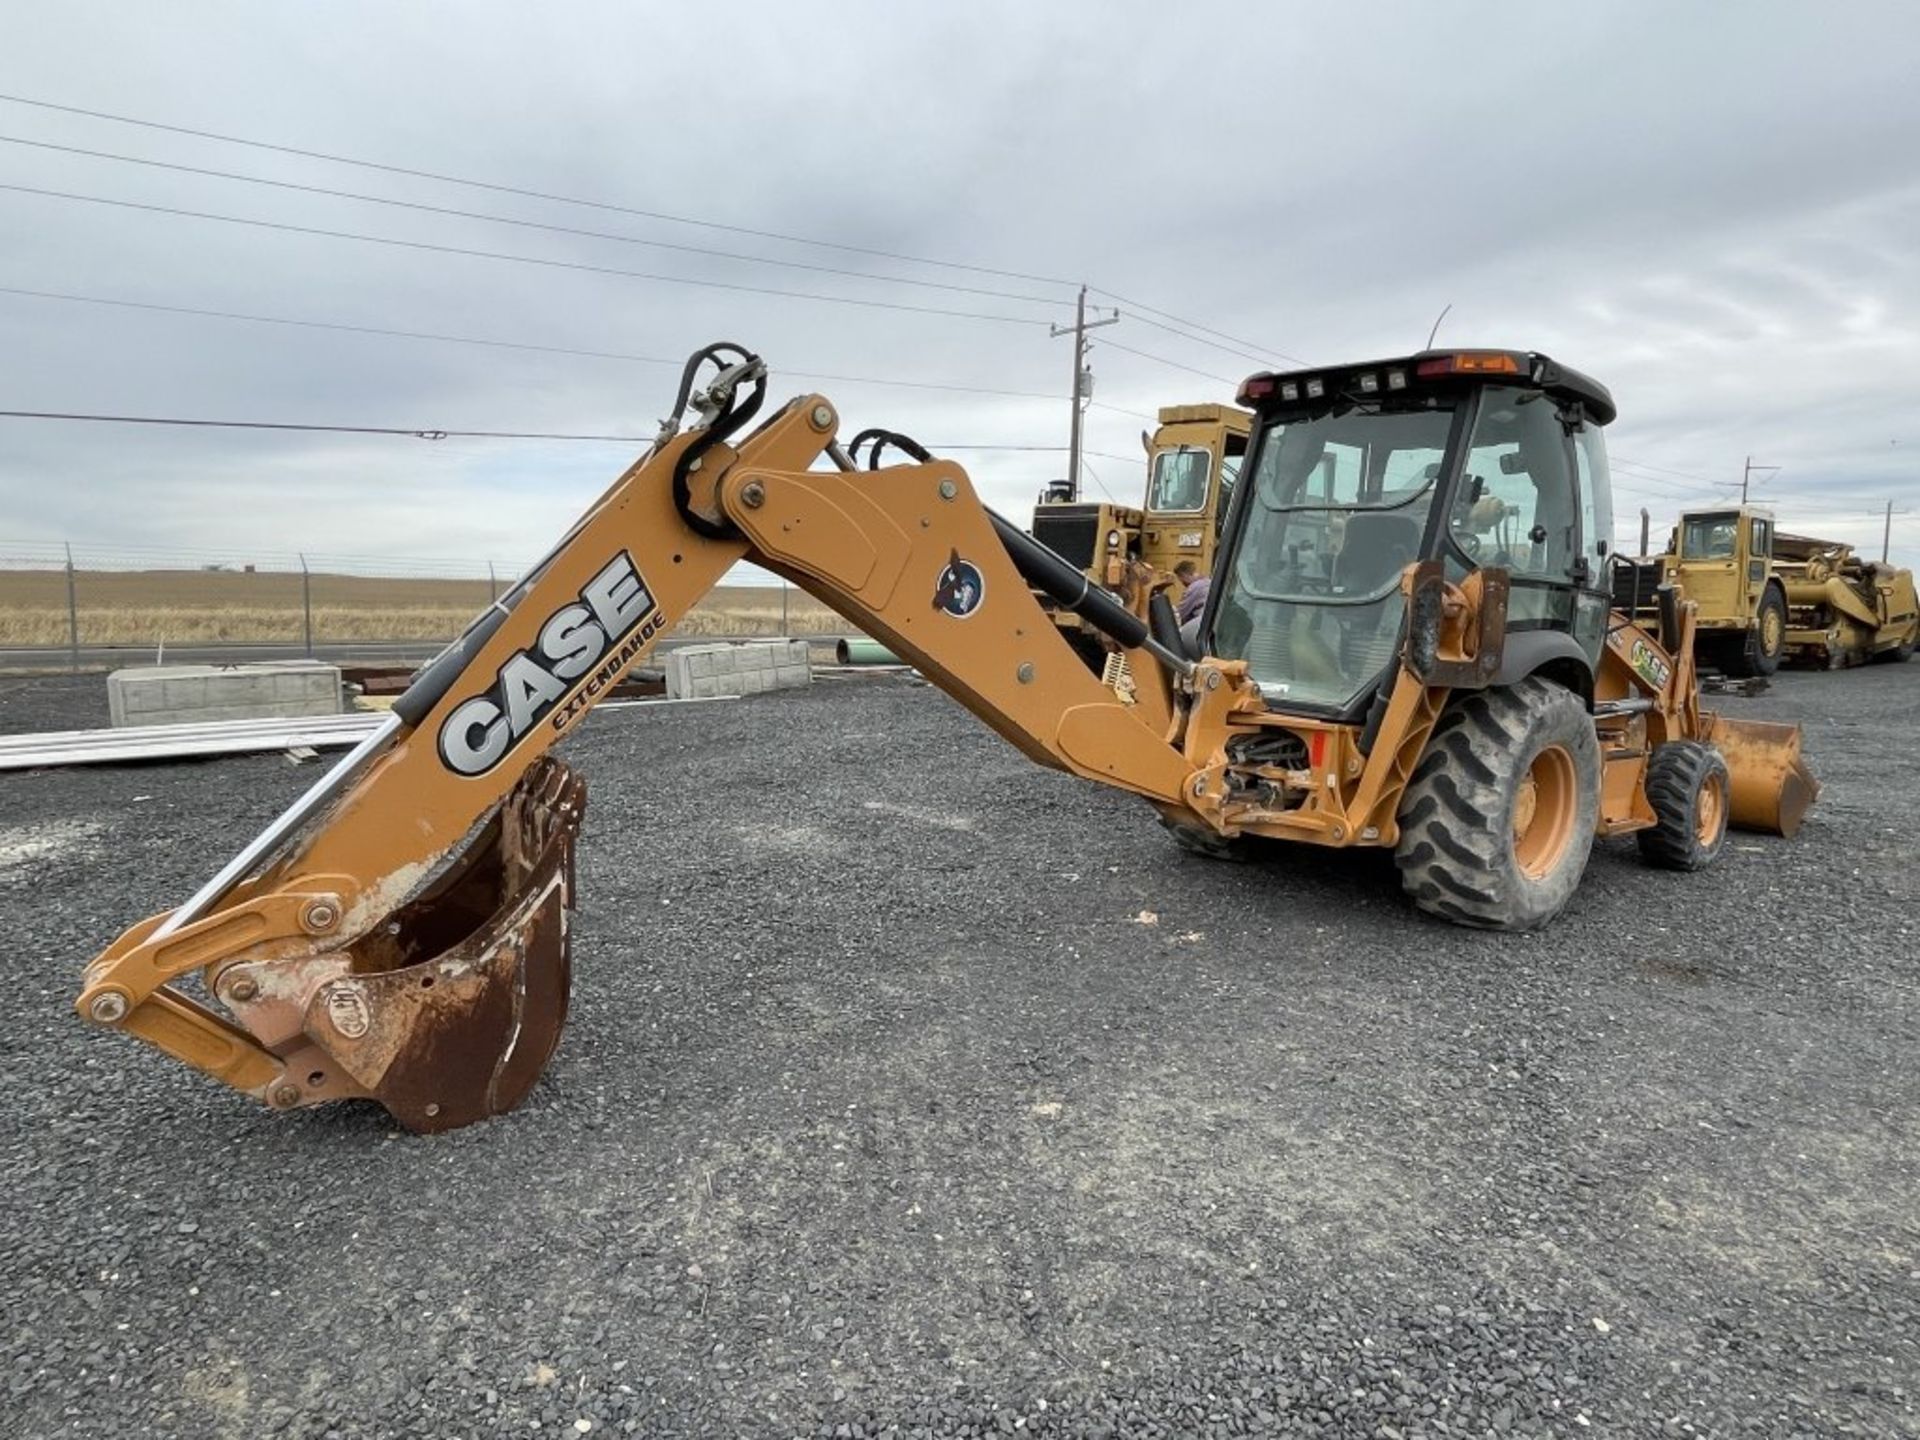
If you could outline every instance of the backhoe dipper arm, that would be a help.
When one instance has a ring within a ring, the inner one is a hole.
[[[702,397],[709,424],[663,438],[606,492],[546,560],[415,682],[382,732],[348,758],[186,905],[136,924],[88,967],[77,1009],[95,1023],[118,1026],[279,1109],[366,1095],[416,1130],[446,1129],[512,1108],[540,1074],[564,1023],[573,844],[585,786],[546,752],[739,561],[750,560],[787,578],[890,646],[1034,760],[1180,807],[1204,762],[1185,756],[1167,704],[1129,705],[1089,673],[1030,594],[1028,578],[1062,587],[1077,574],[985,509],[959,465],[936,459],[857,472],[835,440],[835,408],[819,395],[796,399],[736,446],[727,443],[758,402],[736,403],[738,385],[765,381],[756,361],[734,367]],[[1155,681],[1165,695],[1185,660],[1161,654],[1136,621],[1120,638],[1138,666],[1166,662]],[[196,970],[233,1015],[231,1022],[167,983]]]

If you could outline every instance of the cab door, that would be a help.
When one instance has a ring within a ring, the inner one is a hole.
[[[1749,613],[1755,613],[1771,567],[1773,536],[1773,522],[1768,518],[1755,515],[1750,517],[1747,529],[1746,583]]]

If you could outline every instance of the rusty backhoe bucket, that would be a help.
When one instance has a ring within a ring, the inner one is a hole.
[[[1730,719],[1716,714],[1703,715],[1705,738],[1719,750],[1728,766],[1731,794],[1731,823],[1737,828],[1792,837],[1796,832],[1821,788],[1802,758],[1802,732],[1799,725]]]
[[[542,758],[482,822],[465,849],[426,888],[349,946],[300,959],[242,962],[223,971],[217,987],[244,1026],[298,1072],[313,1071],[294,1104],[363,1096],[375,1099],[409,1130],[435,1133],[512,1110],[537,1080],[558,1042],[567,1014],[570,980],[568,917],[574,899],[573,848],[584,806],[585,784],[560,762]]]

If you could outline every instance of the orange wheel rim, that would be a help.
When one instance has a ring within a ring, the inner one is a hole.
[[[1572,842],[1577,808],[1578,785],[1576,763],[1564,746],[1549,745],[1534,758],[1516,794],[1512,820],[1514,855],[1519,869],[1530,879],[1540,879],[1551,873],[1564,858]]]
[[[1710,848],[1719,840],[1725,821],[1726,809],[1725,780],[1716,775],[1708,778],[1701,788],[1696,808],[1695,829],[1696,838],[1702,846]]]

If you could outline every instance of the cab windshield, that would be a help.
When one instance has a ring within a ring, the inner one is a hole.
[[[1212,636],[1215,654],[1247,660],[1253,678],[1278,698],[1313,705],[1345,707],[1371,686],[1395,658],[1404,603],[1399,587],[1401,572],[1419,556],[1454,417],[1451,406],[1363,410],[1269,423],[1261,437],[1243,526],[1221,585]]]
[[[1184,446],[1173,450],[1163,450],[1154,456],[1146,509],[1156,512],[1197,512],[1204,509],[1207,499],[1212,457],[1208,448]]]
[[[1681,556],[1688,559],[1732,559],[1736,554],[1739,516],[1730,514],[1688,516],[1683,523]]]

